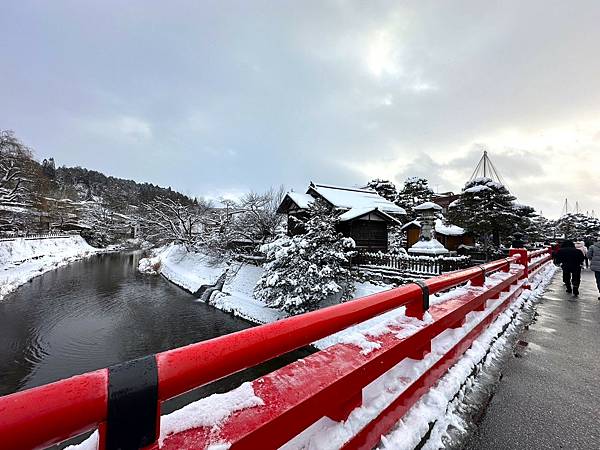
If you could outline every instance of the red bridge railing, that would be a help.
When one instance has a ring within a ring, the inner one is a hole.
[[[431,341],[445,330],[462,326],[468,313],[485,310],[487,301],[505,295],[504,300],[441,359],[375,419],[344,444],[344,448],[371,448],[378,440],[464,352],[494,318],[508,307],[528,285],[528,278],[551,260],[549,249],[534,252],[519,249],[511,251],[510,257],[472,268],[446,274],[341,304],[132,361],[35,388],[0,397],[0,440],[2,448],[18,449],[41,448],[52,445],[94,429],[99,429],[99,448],[158,448],[161,403],[174,397],[301,347],[401,306],[406,306],[406,315],[421,319],[428,310],[434,320],[406,338],[384,337],[380,349],[364,355],[351,345],[339,344],[306,358],[300,363],[293,363],[255,382],[254,389],[265,402],[264,406],[233,414],[221,428],[222,437],[235,449],[275,448],[287,442],[316,421],[325,416],[337,421],[345,420],[350,412],[361,404],[363,388],[406,358],[421,359],[431,350]],[[197,429],[167,437],[161,448],[203,448],[210,443],[206,430]],[[476,288],[457,299],[429,308],[429,296],[468,282]],[[486,276],[498,271],[507,273],[502,282],[486,287]]]

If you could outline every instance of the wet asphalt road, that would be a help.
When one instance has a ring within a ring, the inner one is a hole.
[[[574,302],[572,296],[566,293],[558,271],[537,309],[537,318],[523,334],[520,343],[515,350],[515,357],[510,359],[503,371],[503,377],[477,431],[466,448],[471,449],[600,449],[600,307],[593,272],[583,271],[580,298]]]

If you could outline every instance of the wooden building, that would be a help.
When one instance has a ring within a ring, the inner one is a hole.
[[[305,194],[294,192],[287,193],[277,211],[288,216],[288,234],[293,235],[303,232],[297,224],[301,223],[297,218],[301,219],[305,217],[310,204],[316,199],[320,199],[334,211],[338,214],[339,221],[337,228],[345,236],[353,238],[358,248],[375,251],[388,251],[388,227],[395,225],[400,225],[407,212],[404,209],[380,196],[374,190],[343,187],[323,184],[311,183]]]

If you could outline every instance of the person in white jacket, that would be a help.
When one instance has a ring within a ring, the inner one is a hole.
[[[588,249],[583,241],[577,241],[579,242],[575,242],[575,247],[583,253],[585,260],[586,269],[587,268],[589,268]]]
[[[599,293],[600,293],[600,240],[594,244],[590,246],[588,253],[588,257],[590,261],[590,269],[594,272]],[[600,301],[600,296],[598,298]]]

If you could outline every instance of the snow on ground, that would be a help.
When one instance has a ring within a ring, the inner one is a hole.
[[[139,271],[146,273],[159,273],[163,275],[168,279],[191,293],[195,293],[201,286],[214,285],[220,276],[228,267],[227,265],[214,259],[207,255],[200,253],[191,252],[187,251],[183,245],[170,244],[155,251],[154,257],[148,258],[143,258],[139,264]]]
[[[31,279],[44,273],[100,251],[90,246],[81,236],[71,236],[63,238],[26,239],[22,238],[0,242],[0,301],[8,294]]]
[[[222,292],[217,292],[211,300],[211,304],[222,310],[244,318],[255,323],[263,324],[278,320],[287,316],[285,312],[278,309],[268,307],[263,301],[256,299],[253,295],[254,288],[263,271],[262,267],[250,265],[235,264],[231,269],[224,286]]]
[[[156,250],[154,256],[150,258],[145,258],[140,261],[139,268],[141,272],[152,274],[160,273],[172,282],[193,293],[197,291],[201,286],[214,285],[220,276],[228,269],[228,274],[222,291],[214,293],[210,301],[213,306],[255,323],[263,324],[275,321],[288,316],[285,312],[278,309],[268,307],[264,302],[254,297],[254,288],[263,271],[262,267],[237,262],[230,265],[216,261],[205,254],[188,252],[183,246],[171,244]],[[369,283],[356,283],[354,299],[392,288],[388,285],[377,285]]]

